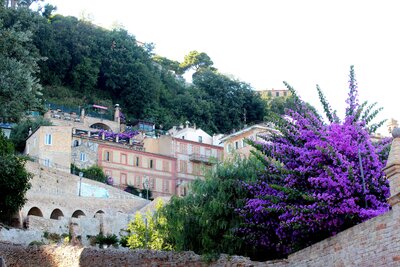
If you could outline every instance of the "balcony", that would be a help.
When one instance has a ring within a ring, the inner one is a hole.
[[[189,159],[191,160],[189,161],[195,162],[209,164],[209,165],[217,163],[216,162],[216,158],[211,156],[204,155],[198,154],[191,154]]]

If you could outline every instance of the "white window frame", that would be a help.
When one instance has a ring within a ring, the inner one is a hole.
[[[87,161],[87,158],[85,153],[83,152],[81,152],[80,155],[80,161],[84,162]]]
[[[50,159],[44,159],[44,166],[49,167],[50,167]]]
[[[52,145],[52,134],[46,134],[45,137],[45,145]]]

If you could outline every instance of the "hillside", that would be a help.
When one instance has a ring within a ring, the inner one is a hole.
[[[42,58],[38,62],[39,71],[37,75],[42,86],[42,103],[51,103],[69,106],[83,106],[91,104],[110,106],[116,103],[120,104],[128,121],[136,119],[153,120],[158,127],[168,128],[174,125],[187,121],[194,123],[210,133],[225,133],[241,127],[245,124],[262,121],[264,116],[264,103],[247,83],[230,78],[222,74],[214,67],[211,59],[204,53],[191,52],[181,63],[153,54],[153,46],[149,44],[142,44],[124,29],[108,30],[97,26],[88,21],[79,20],[74,17],[54,16],[46,10],[41,13],[34,12],[26,8],[0,8],[0,19],[3,23],[2,27],[6,28],[15,27],[24,32],[32,32],[28,50]],[[195,70],[192,84],[186,83],[182,76],[187,70]]]

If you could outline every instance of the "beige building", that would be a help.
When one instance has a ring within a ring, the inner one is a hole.
[[[25,153],[31,157],[42,165],[66,172],[70,173],[71,157],[71,143],[72,127],[68,126],[42,126],[32,133],[31,133],[26,142]]]
[[[272,132],[276,132],[276,130],[261,124],[257,124],[246,128],[239,131],[226,136],[219,140],[223,143],[224,149],[224,159],[227,160],[234,158],[236,156],[243,157],[247,158],[250,154],[250,151],[254,149],[252,146],[248,145],[246,141],[247,139],[255,141],[259,141],[264,140],[259,136],[271,134]]]
[[[86,109],[82,108],[78,113],[78,110],[75,112],[58,109],[51,109],[43,116],[48,119],[56,126],[70,126],[72,127],[86,130],[101,129],[112,131],[118,133],[124,131],[126,126],[121,118],[121,109],[117,103],[114,108],[114,114],[110,116],[110,112],[107,107],[96,105],[89,105]]]
[[[291,92],[289,90],[285,89],[268,89],[264,90],[258,91],[261,97],[261,98],[265,99],[269,99],[279,97],[286,97],[291,96]]]

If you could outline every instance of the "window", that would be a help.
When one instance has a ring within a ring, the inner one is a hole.
[[[287,92],[284,92],[284,96],[287,96]]]
[[[198,142],[201,143],[203,142],[202,136],[198,136]]]
[[[276,92],[276,97],[279,97],[279,92]]]
[[[196,163],[194,163],[193,166],[193,174],[195,175],[199,175],[201,174],[200,169],[200,164]]]
[[[137,188],[141,188],[141,177],[140,176],[136,176],[135,184]]]
[[[180,153],[186,154],[187,152],[187,144],[181,143],[179,145],[179,149]]]
[[[49,159],[45,159],[44,162],[44,166],[49,167],[50,167],[50,160]]]
[[[169,162],[167,161],[163,161],[163,171],[168,172],[169,170]]]
[[[163,182],[163,186],[164,192],[169,192],[169,190],[170,184],[168,180],[164,180]]]
[[[127,175],[125,173],[121,173],[120,180],[120,184],[122,185],[126,185],[127,183]]]
[[[247,143],[245,139],[242,139],[242,147],[246,147],[247,145]]]
[[[105,161],[110,161],[110,153],[111,152],[107,151],[105,153]]]
[[[230,142],[227,147],[227,152],[230,153],[232,152],[232,145]]]
[[[139,167],[140,163],[140,160],[138,156],[136,156],[135,161],[135,166]]]
[[[151,189],[155,189],[156,181],[156,179],[154,178],[149,178],[149,185]]]
[[[125,154],[121,154],[121,163],[123,164],[127,164],[127,155]]]
[[[45,145],[52,145],[52,135],[50,134],[46,134],[45,139]]]
[[[75,147],[79,146],[79,140],[74,140],[73,146]]]
[[[150,159],[149,164],[149,168],[152,169],[153,169],[153,159]]]
[[[80,154],[80,161],[84,162],[85,160],[86,162],[86,154],[82,152]]]
[[[180,167],[180,172],[183,173],[187,173],[187,162],[182,160],[181,159],[179,163]]]
[[[185,136],[180,137],[184,140],[185,138]]]
[[[239,149],[239,142],[237,140],[235,143],[235,149]]]

